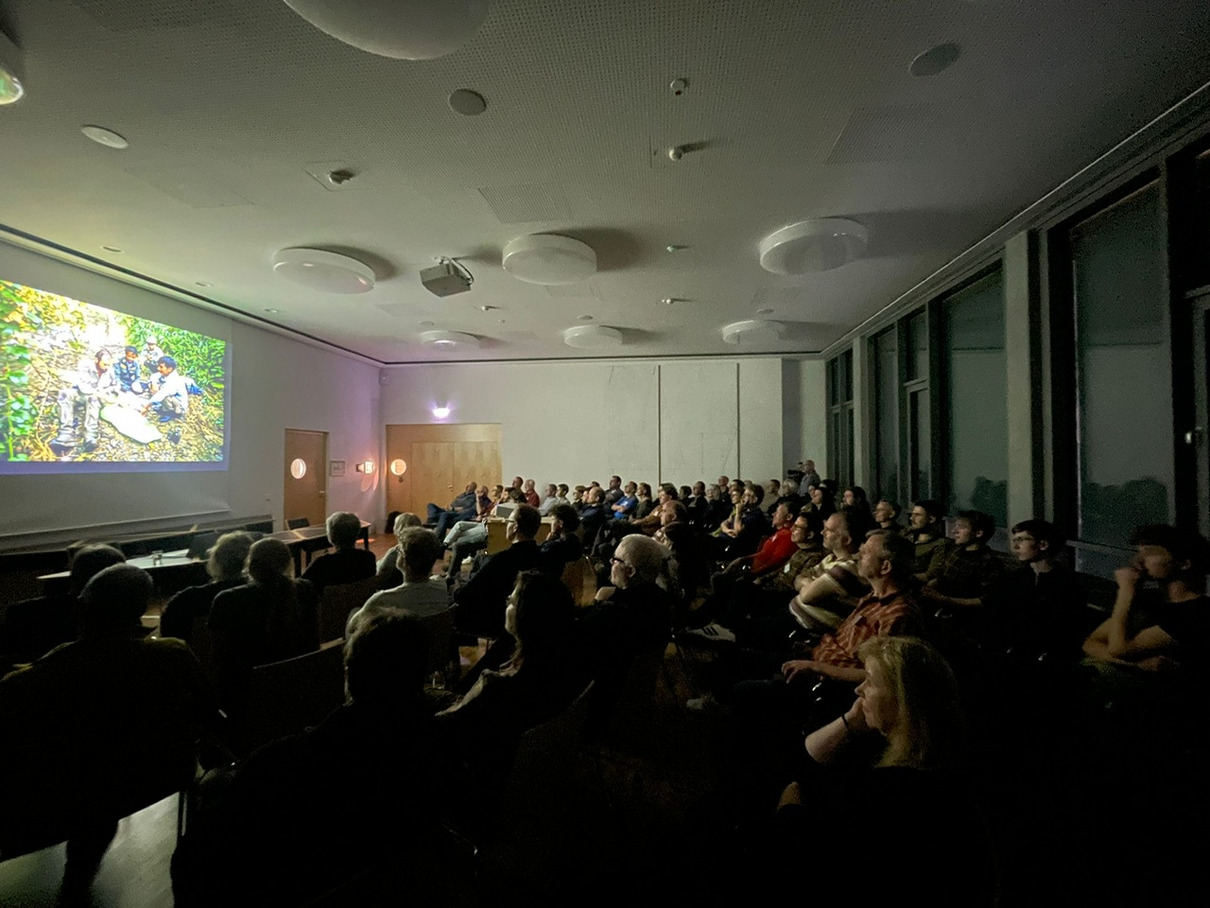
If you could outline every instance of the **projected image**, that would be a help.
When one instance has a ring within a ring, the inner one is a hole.
[[[224,454],[225,346],[224,341],[18,284],[0,281],[0,463],[74,462],[87,463],[184,463],[221,462]]]

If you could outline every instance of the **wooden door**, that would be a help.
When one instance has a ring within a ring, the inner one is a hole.
[[[387,425],[387,469],[385,473],[387,490],[387,511],[409,511],[424,519],[426,503],[432,502],[444,507],[472,481],[492,485],[501,481],[500,428],[499,424],[467,424],[463,425]],[[400,460],[407,467],[398,473]]]
[[[285,521],[305,516],[312,525],[321,525],[326,519],[327,433],[307,430],[285,429],[285,438],[283,516]]]

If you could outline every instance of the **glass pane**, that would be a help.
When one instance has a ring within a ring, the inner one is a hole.
[[[854,421],[855,415],[852,406],[845,409],[845,444],[844,475],[841,481],[842,487],[852,485],[854,475]]]
[[[992,515],[1000,527],[1006,526],[1008,459],[1005,333],[1005,321],[1002,274],[997,271],[944,300],[942,310],[946,383],[946,409],[949,437],[945,439],[949,514],[961,509],[975,509]]]
[[[1198,155],[1195,161],[1195,201],[1194,205],[1195,237],[1192,246],[1193,255],[1190,262],[1190,286],[1178,289],[1185,290],[1210,285],[1210,150]]]
[[[1076,317],[1077,373],[1077,436],[1080,477],[1080,540],[1124,547],[1132,527],[1142,523],[1169,523],[1174,470],[1171,372],[1164,281],[1165,260],[1158,185],[1154,183],[1072,229],[1071,238]]]
[[[932,494],[931,477],[931,441],[928,390],[919,390],[909,394],[909,452],[910,488],[912,500],[930,498]]]
[[[876,414],[874,462],[875,484],[872,494],[901,503],[898,476],[899,449],[898,434],[899,387],[897,357],[897,331],[893,328],[876,335],[873,344],[875,407]]]
[[[927,318],[926,313],[922,310],[908,320],[907,327],[908,338],[907,379],[909,381],[928,377],[928,341]]]
[[[828,399],[829,405],[836,405],[839,401],[839,393],[838,370],[839,358],[837,357],[829,361],[827,365],[827,383]]]
[[[852,367],[853,359],[851,350],[841,355],[839,368],[842,386],[841,403],[851,402],[853,399],[853,369]]]

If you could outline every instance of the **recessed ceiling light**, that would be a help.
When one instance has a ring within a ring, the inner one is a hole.
[[[199,287],[208,288],[214,285],[210,282],[206,281],[202,281],[198,280],[200,281],[195,281],[195,285]]]
[[[100,126],[92,125],[86,125],[81,128],[81,132],[89,139],[104,146],[114,149],[124,149],[128,147],[129,143],[124,137],[113,131]]]
[[[464,0],[455,4],[444,0],[409,0],[405,2],[381,0],[286,0],[288,6],[316,28],[336,39],[363,51],[394,59],[423,60],[437,58],[453,52],[470,40],[489,12],[490,0]]]
[[[951,66],[960,57],[960,48],[956,44],[947,42],[940,44],[921,53],[912,61],[909,70],[913,76],[924,77],[936,75]]]
[[[349,256],[325,250],[300,247],[280,249],[273,258],[273,271],[290,281],[321,292],[344,294],[364,293],[374,288],[375,281],[374,272],[369,266]]]
[[[111,245],[102,245],[100,248],[111,253],[118,254],[124,254],[124,250],[118,247]]]
[[[771,314],[775,311],[771,308],[766,307],[756,310],[756,314],[761,315],[766,315]]]
[[[673,305],[677,301],[676,298],[670,297],[662,298],[661,301],[664,305]]]
[[[589,314],[585,314],[578,317],[578,320],[587,322],[588,321],[592,321],[595,317]]]
[[[668,253],[673,254],[684,250],[688,248],[688,247],[684,245],[668,244],[665,248]]]
[[[430,320],[426,320],[418,322],[418,326],[423,327],[430,327],[434,325],[434,322]]]
[[[511,275],[524,282],[545,285],[560,285],[574,283],[588,279],[596,272],[597,260],[595,250],[587,244],[573,238],[554,234],[534,234],[514,238],[503,248],[502,267]]]
[[[276,308],[264,308],[263,311],[269,314],[277,314],[281,311]]]
[[[477,116],[486,110],[487,102],[479,93],[469,89],[458,89],[449,94],[448,101],[450,108],[456,112],[465,116]]]
[[[796,223],[780,229],[765,237],[759,244],[759,258],[762,268],[772,273],[793,275],[830,270],[844,265],[857,258],[865,251],[868,241],[868,230],[859,223],[845,218],[817,218]]]
[[[568,346],[581,349],[592,349],[619,346],[624,343],[624,336],[620,330],[609,327],[594,325],[583,325],[566,329],[563,333],[564,342]]]
[[[467,333],[437,330],[424,332],[419,336],[423,344],[451,350],[455,348],[479,348],[480,340],[475,336]]]

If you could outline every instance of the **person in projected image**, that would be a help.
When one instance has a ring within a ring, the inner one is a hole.
[[[57,455],[62,456],[79,444],[80,416],[83,409],[83,443],[81,448],[86,454],[97,449],[99,437],[99,417],[103,405],[117,400],[119,385],[113,369],[109,351],[103,348],[96,352],[93,364],[83,367],[72,384],[58,393],[59,420],[59,434],[51,441],[51,448]]]
[[[124,349],[124,356],[114,364],[114,371],[121,391],[140,395],[149,385],[141,380],[141,366],[138,348],[132,345],[126,345]]]
[[[158,338],[153,334],[149,334],[145,339],[145,346],[143,352],[143,363],[148,369],[154,379],[160,359],[166,355],[163,350],[158,344]]]
[[[141,411],[143,416],[148,416],[154,411],[158,416],[161,423],[184,419],[188,408],[188,383],[178,370],[175,358],[168,356],[161,356],[156,365],[157,375],[153,376],[151,384],[153,394]],[[174,429],[168,432],[168,439],[176,444],[180,439],[180,430]]]

